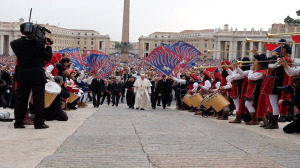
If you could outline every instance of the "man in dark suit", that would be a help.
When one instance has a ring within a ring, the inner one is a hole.
[[[27,40],[25,36],[23,36],[19,39],[15,40],[10,43],[12,49],[17,57],[18,64],[16,68],[15,75],[15,81],[18,82],[17,89],[15,107],[15,112],[14,110],[16,120],[14,124],[14,128],[25,128],[23,120],[27,111],[28,102],[30,91],[32,91],[34,106],[33,110],[35,115],[34,121],[34,125],[35,129],[41,129],[50,127],[44,123],[44,98],[46,78],[45,73],[43,67],[45,61],[50,61],[52,57],[52,50],[50,42],[47,41]],[[21,33],[24,34],[23,32],[25,24],[21,24],[20,29]]]
[[[119,100],[122,93],[122,84],[120,80],[118,79],[120,78],[116,78],[114,82],[113,82],[111,87],[112,99],[112,106],[116,105],[117,106],[118,106]]]
[[[165,109],[167,104],[170,103],[170,97],[172,94],[172,82],[168,79],[166,79],[166,75],[162,75],[162,79],[159,82],[159,95],[162,99],[163,108]]]
[[[154,110],[156,107],[156,105],[159,99],[159,89],[160,91],[159,84],[159,78],[157,77],[155,77],[153,81],[151,81],[152,86],[151,87],[151,93],[152,91],[151,98],[151,105]]]
[[[99,74],[97,74],[97,77],[93,79],[91,85],[93,96],[93,103],[94,107],[99,107],[101,97],[104,93],[104,81],[105,80],[101,79],[101,75]],[[97,100],[96,98],[97,96]]]
[[[100,104],[101,105],[102,105],[106,97],[107,98],[108,106],[110,104],[110,100],[111,96],[110,98],[111,92],[111,83],[110,85],[108,80],[105,80],[104,85],[104,92],[102,100]]]

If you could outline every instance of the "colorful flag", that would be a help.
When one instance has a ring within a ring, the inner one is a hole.
[[[276,51],[277,53],[281,53],[281,44],[265,44],[265,48],[269,51]]]
[[[146,61],[153,66],[166,75],[169,76],[172,72],[176,66],[180,61],[180,59],[181,57],[177,54],[169,49],[169,48],[162,44],[163,45],[161,45],[153,50],[148,57],[146,57],[145,61]]]
[[[300,43],[300,35],[292,35],[292,38],[294,42],[299,43]]]
[[[172,51],[173,51],[179,55],[181,55],[181,61],[176,67],[174,71],[175,76],[178,72],[182,73],[187,70],[195,66],[194,61],[199,58],[202,54],[201,52],[196,49],[196,48],[189,44],[185,42],[181,41],[180,41],[176,43],[172,46]]]

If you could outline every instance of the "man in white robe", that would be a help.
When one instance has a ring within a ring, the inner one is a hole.
[[[134,93],[136,97],[135,98],[135,108],[138,109],[144,110],[147,106],[149,101],[150,101],[151,91],[151,86],[152,86],[151,82],[147,79],[145,79],[145,74],[142,74],[140,79],[137,79],[134,84]]]

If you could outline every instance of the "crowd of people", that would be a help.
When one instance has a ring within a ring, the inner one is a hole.
[[[252,65],[248,62],[243,64],[233,63],[226,60],[219,60],[199,59],[195,62],[196,66],[211,66],[222,65],[212,70],[201,68],[193,68],[177,76],[167,76],[163,74],[142,59],[133,56],[129,57],[129,66],[120,67],[120,55],[112,55],[109,60],[115,64],[115,71],[110,76],[105,78],[99,74],[93,74],[86,71],[76,69],[71,62],[67,53],[58,53],[52,54],[51,44],[47,41],[43,43],[34,43],[23,37],[12,42],[11,46],[17,56],[0,56],[0,106],[5,107],[15,108],[15,128],[25,128],[24,125],[34,125],[36,129],[49,128],[43,120],[52,121],[50,120],[68,121],[67,111],[74,110],[87,107],[87,102],[92,100],[94,108],[100,108],[104,104],[118,107],[120,102],[126,102],[129,109],[144,110],[150,106],[153,110],[160,106],[164,109],[171,106],[174,99],[178,110],[187,110],[197,115],[216,117],[220,120],[227,120],[232,111],[236,111],[236,118],[229,123],[242,123],[242,119],[248,125],[258,125],[262,121],[261,127],[267,129],[279,129],[278,122],[296,120],[283,128],[286,133],[300,132],[300,118],[294,114],[294,106],[299,107],[300,68],[291,65],[291,47],[287,44],[282,45],[281,53],[272,52],[272,58],[268,58],[263,54],[258,54],[254,48],[255,60]],[[21,51],[25,48],[31,47],[36,50],[23,50],[29,53]],[[241,61],[250,61],[249,57],[244,57]],[[209,105],[207,100],[217,99]],[[47,93],[56,95],[53,100]],[[218,107],[213,106],[218,100]],[[34,115],[34,122],[31,120]]]

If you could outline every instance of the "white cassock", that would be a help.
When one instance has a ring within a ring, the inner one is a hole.
[[[151,87],[152,85],[150,81],[146,79],[142,80],[143,79],[137,79],[134,84],[134,92],[136,93],[135,102],[135,108],[141,108],[145,109],[146,108],[149,101],[150,101],[149,94],[150,92],[151,94]]]

